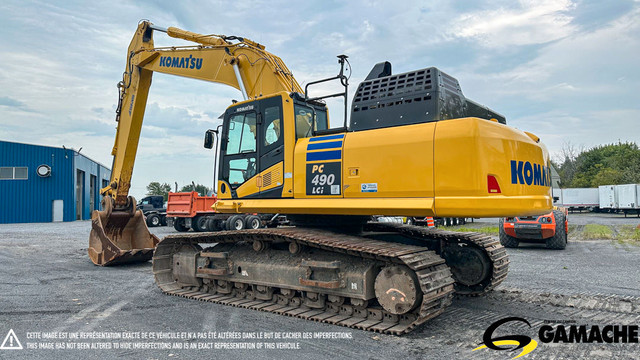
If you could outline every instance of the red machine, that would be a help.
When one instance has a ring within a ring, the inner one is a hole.
[[[500,241],[504,247],[517,248],[520,242],[545,242],[547,248],[552,249],[565,249],[567,244],[568,224],[567,209],[555,207],[553,211],[547,214],[535,217],[520,217],[500,219],[499,228],[499,233]]]

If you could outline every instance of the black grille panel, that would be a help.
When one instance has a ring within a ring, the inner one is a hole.
[[[366,80],[359,85],[352,104],[351,121],[351,130],[356,131],[429,122],[471,116],[484,117],[477,114],[495,114],[505,122],[502,116],[475,103],[470,106],[474,109],[473,115],[468,115],[468,105],[457,80],[436,68],[432,67],[415,71]]]

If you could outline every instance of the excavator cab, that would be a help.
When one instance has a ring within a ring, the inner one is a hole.
[[[123,209],[114,209],[114,202],[111,196],[106,195],[101,202],[103,210],[95,210],[92,214],[92,228],[90,235],[88,253],[90,258],[94,264],[101,266],[148,261],[153,255],[154,250],[159,241],[158,237],[149,232],[144,216],[141,210],[136,209],[136,203],[134,197],[128,197],[127,206]]]
[[[232,199],[248,197],[269,199],[291,197],[292,176],[284,176],[292,173],[295,143],[299,140],[330,131],[326,104],[307,99],[300,93],[281,92],[256,99],[234,104],[227,109],[223,117],[224,121],[219,134],[217,130],[210,130],[205,133],[205,148],[213,149],[214,137],[220,135],[220,155],[215,157],[220,160],[219,167],[218,197],[222,199]]]

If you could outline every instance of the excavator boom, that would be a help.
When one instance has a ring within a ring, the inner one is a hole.
[[[166,29],[155,26],[148,22],[141,22],[128,48],[126,66],[122,81],[117,85],[120,91],[116,119],[118,124],[114,146],[112,150],[113,160],[110,184],[101,190],[103,197],[103,211],[95,211],[92,215],[92,230],[90,235],[89,256],[96,265],[108,265],[126,262],[148,261],[159,239],[149,233],[142,213],[135,208],[136,202],[129,194],[135,159],[153,72],[163,73],[224,84],[240,90],[245,100],[282,91],[301,92],[301,87],[280,58],[264,50],[264,46],[245,38],[219,35],[203,35],[171,27]],[[170,37],[191,41],[194,45],[178,47],[155,48],[153,38],[153,30],[167,33]]]
[[[146,22],[141,22],[128,49],[127,64],[123,79],[119,84],[120,93],[116,119],[118,126],[115,142],[112,152],[114,159],[110,185],[102,190],[102,194],[108,194],[114,196],[116,208],[126,205],[147,99],[153,73],[157,72],[223,84],[236,88],[242,92],[245,100],[283,91],[300,93],[302,89],[282,60],[278,57],[265,51],[263,46],[243,38],[214,35],[202,35],[171,27],[165,32],[172,37],[197,42],[195,46],[155,48],[152,36],[153,30],[165,31]]]

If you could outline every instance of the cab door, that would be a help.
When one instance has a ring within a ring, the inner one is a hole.
[[[259,101],[259,106],[260,114],[258,120],[258,150],[259,156],[258,167],[259,173],[257,181],[259,189],[259,197],[264,198],[278,198],[282,197],[283,178],[284,168],[284,133],[282,103],[282,98],[277,96]]]
[[[223,141],[221,145],[221,150],[223,155],[221,164],[220,179],[229,185],[232,198],[244,197],[257,194],[260,191],[256,185],[256,181],[251,181],[258,173],[258,149],[257,145],[258,123],[257,125],[258,114],[253,105],[249,105],[232,109],[233,112],[227,112],[226,116],[227,120],[224,128]]]

